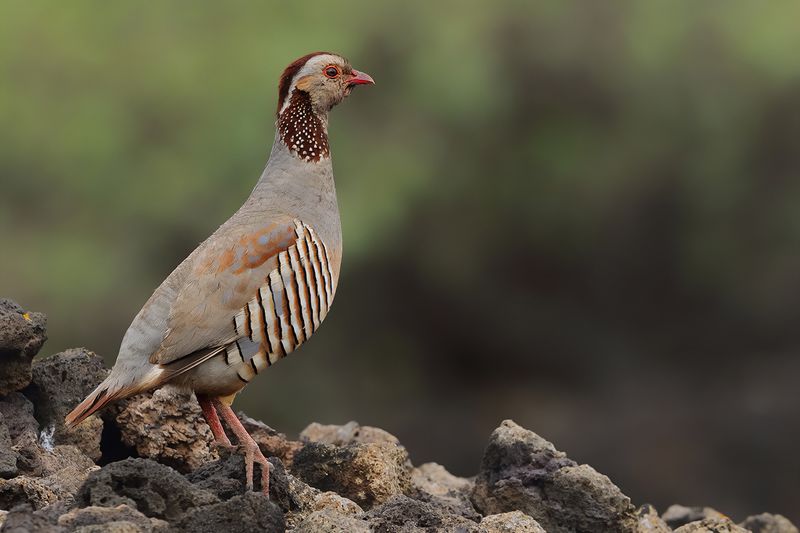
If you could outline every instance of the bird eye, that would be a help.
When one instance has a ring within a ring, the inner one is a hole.
[[[329,78],[336,78],[339,74],[339,70],[337,67],[333,66],[327,66],[324,70],[324,74]]]

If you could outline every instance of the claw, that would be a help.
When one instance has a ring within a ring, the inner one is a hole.
[[[250,437],[242,446],[245,456],[246,478],[247,490],[254,491],[254,484],[253,480],[254,472],[254,463],[258,463],[261,467],[261,485],[262,491],[268,498],[269,494],[269,476],[271,464],[263,454],[255,441]]]

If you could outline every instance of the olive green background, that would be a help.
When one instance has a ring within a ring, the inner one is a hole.
[[[790,1],[216,2],[7,2],[0,3],[0,293],[50,316],[48,354],[83,344],[112,362],[127,325],[160,280],[242,203],[261,172],[272,141],[278,75],[291,60],[315,49],[339,52],[378,81],[374,87],[360,88],[332,114],[330,131],[345,239],[343,272],[335,305],[323,328],[302,351],[269,371],[240,396],[237,406],[292,436],[310,422],[377,424],[405,442],[415,463],[436,460],[462,476],[475,474],[488,435],[505,417],[514,419],[610,477],[636,502],[708,504],[738,519],[757,511],[779,512],[800,521],[800,180],[800,31],[800,4]]]

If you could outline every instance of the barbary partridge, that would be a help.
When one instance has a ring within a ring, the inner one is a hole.
[[[327,131],[329,111],[349,94],[356,85],[375,83],[369,75],[353,69],[348,61],[337,54],[316,52],[297,59],[286,68],[280,80],[275,139],[267,165],[249,197],[239,210],[185,259],[154,292],[125,333],[117,359],[108,377],[65,418],[68,425],[74,426],[107,404],[170,383],[194,392],[218,445],[232,446],[220,422],[220,414],[237,439],[245,457],[247,488],[252,491],[254,461],[262,466],[262,491],[268,495],[269,463],[230,407],[235,396],[259,373],[299,347],[318,329],[330,308],[337,287],[342,253],[341,230]]]

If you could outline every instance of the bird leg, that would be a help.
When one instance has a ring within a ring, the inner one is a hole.
[[[227,448],[232,448],[232,444],[225,433],[211,399],[209,397],[201,395],[196,396],[202,410],[203,415],[207,422],[215,438],[215,443],[219,446]]]
[[[245,457],[246,477],[247,489],[253,491],[253,478],[254,462],[258,463],[262,466],[261,479],[262,492],[269,497],[269,481],[270,463],[263,454],[255,441],[250,435],[241,423],[239,419],[230,406],[221,401],[216,397],[212,401],[215,408],[222,416],[230,428],[234,433],[243,449]]]

